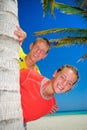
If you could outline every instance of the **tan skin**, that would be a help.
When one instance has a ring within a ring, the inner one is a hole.
[[[35,44],[31,43],[30,46],[30,51],[25,58],[25,61],[28,68],[34,69],[35,67],[36,62],[40,60],[45,58],[47,55],[47,51],[49,50],[49,46],[43,41],[39,41]],[[14,33],[17,37],[17,41],[18,40],[20,45],[22,45],[22,43],[26,37],[27,36],[26,32],[23,31],[20,27],[16,26],[16,31],[15,29]],[[58,107],[59,106],[54,105],[56,106],[53,106],[50,112],[50,114],[51,114],[57,111]]]
[[[58,72],[56,71],[54,74],[54,78],[53,76],[52,80],[51,80],[46,84],[47,88],[46,86],[45,89],[43,91],[43,95],[46,97],[50,97],[56,93],[58,94],[59,93],[63,93],[68,91],[72,89],[74,85],[77,80],[77,76],[75,72],[70,68],[64,67],[66,68],[62,68],[64,69]]]
[[[16,31],[15,29],[14,33],[17,37],[17,41],[18,40],[20,45],[22,45],[22,43],[27,36],[26,32],[25,32],[18,26],[16,26]]]
[[[47,52],[49,47],[43,42],[40,41],[38,42],[37,43],[33,45],[32,43],[30,46],[30,51],[28,55],[27,55],[25,59],[26,63],[26,64],[28,67],[33,69],[35,65],[36,62],[40,60],[45,58],[47,55],[47,53],[45,52]]]

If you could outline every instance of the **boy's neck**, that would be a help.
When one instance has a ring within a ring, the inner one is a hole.
[[[35,64],[32,60],[28,54],[25,58],[25,61],[28,68],[33,69],[35,68]]]

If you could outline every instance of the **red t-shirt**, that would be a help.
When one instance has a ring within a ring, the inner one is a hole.
[[[54,96],[48,99],[43,96],[42,92],[43,82],[45,80],[49,80],[47,79],[43,76],[33,70],[29,69],[25,69],[27,70],[21,70],[20,73],[20,78],[21,90],[20,88],[21,95],[21,99],[23,112],[24,122],[26,122],[30,121],[35,120],[47,114],[49,114],[49,112],[52,106],[56,104],[56,102]]]

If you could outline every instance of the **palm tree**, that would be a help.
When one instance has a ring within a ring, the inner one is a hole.
[[[62,36],[66,36],[64,38],[50,39],[51,43],[54,43],[53,45],[55,46],[53,47],[58,47],[66,45],[70,45],[74,43],[75,44],[86,44],[87,42],[87,29],[73,28],[55,28],[53,29],[49,29],[33,33],[35,34],[33,35],[39,35],[51,33],[61,33],[64,35]],[[57,2],[54,1],[56,0],[42,0],[43,9],[44,13],[44,17],[45,16],[49,8],[51,14],[54,16],[54,9],[57,8],[55,9],[60,9],[61,11],[62,12],[68,14],[79,14],[83,16],[81,17],[87,18],[87,0],[76,0],[77,3],[79,3],[79,7],[72,6]],[[83,60],[83,59],[87,58],[87,53],[85,54],[83,54],[85,55],[81,57],[79,61]],[[78,34],[80,35],[77,35]]]
[[[18,43],[16,40],[16,38],[13,33],[15,29],[16,25],[18,25],[17,10],[17,1],[15,0],[0,0],[0,130],[23,130],[23,122],[21,106],[20,98],[20,94],[19,77],[19,67],[18,63],[19,47]]]

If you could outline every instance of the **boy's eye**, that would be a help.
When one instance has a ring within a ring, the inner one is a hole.
[[[64,76],[60,76],[61,79],[65,80],[65,77]]]
[[[66,81],[66,84],[69,86],[73,86],[73,84],[70,80],[69,82],[68,79],[66,79],[66,77],[62,75],[61,74],[60,78],[64,83]]]
[[[71,86],[74,84],[70,82],[69,81],[68,85]]]

